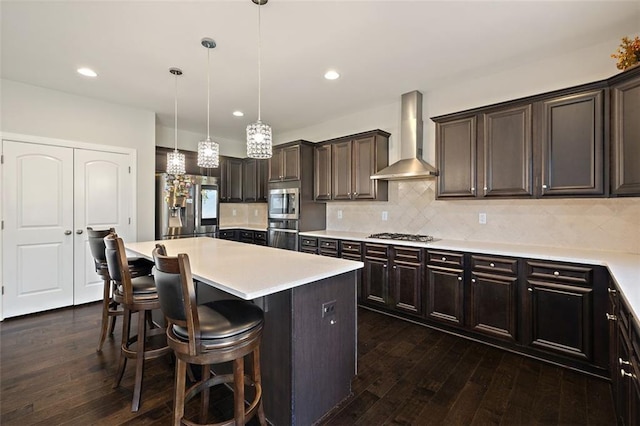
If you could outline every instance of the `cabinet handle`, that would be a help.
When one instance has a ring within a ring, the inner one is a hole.
[[[554,270],[553,275],[557,277],[560,276],[560,272],[559,271],[555,271]]]
[[[395,265],[394,264],[393,269],[397,269],[397,266]]]
[[[606,319],[610,321],[617,321],[617,316],[613,314],[606,313]]]
[[[609,288],[608,289],[608,293],[611,294],[615,295],[617,294],[617,290]]]
[[[460,281],[462,281],[463,278],[459,276],[458,279]]]
[[[387,267],[386,263],[384,266],[383,264],[383,268],[387,268]]]
[[[619,365],[631,365],[630,361],[627,361],[623,360],[620,356],[619,361]]]
[[[485,187],[482,189],[486,192],[488,189],[489,188]]]
[[[447,260],[446,257],[441,257],[443,258],[440,260],[445,261]]]
[[[475,191],[475,187],[471,187],[470,189],[472,192]]]
[[[547,189],[549,187],[545,184],[543,184],[542,187],[543,189]]]
[[[533,292],[533,289],[530,287],[529,287],[526,289],[530,292]]]
[[[635,374],[631,373],[627,373],[624,369],[621,369],[621,377],[627,377],[636,378]]]
[[[490,263],[490,267],[493,267],[491,268],[495,267],[495,264],[494,263]]]
[[[475,277],[474,279],[471,279],[472,284],[473,283],[477,282],[476,281]]]
[[[353,196],[357,198],[358,194],[356,191],[353,195],[355,195]]]

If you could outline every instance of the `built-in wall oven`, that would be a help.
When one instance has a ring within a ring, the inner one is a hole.
[[[270,219],[268,227],[268,242],[269,246],[288,250],[297,251],[298,249],[298,220],[288,220]]]
[[[299,219],[300,195],[299,188],[272,188],[269,190],[268,201],[268,219],[280,219],[295,220]]]

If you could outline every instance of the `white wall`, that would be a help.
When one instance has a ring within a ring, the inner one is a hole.
[[[0,130],[5,132],[105,145],[132,148],[137,151],[137,240],[154,239],[155,203],[154,177],[155,163],[155,113],[78,96],[8,80],[0,80],[0,111],[1,115]]]

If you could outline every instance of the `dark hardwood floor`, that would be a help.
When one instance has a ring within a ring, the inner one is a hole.
[[[492,424],[515,425],[537,424],[558,425],[615,425],[610,386],[607,382],[359,308],[358,364],[359,374],[353,381],[353,396],[322,420],[322,425],[479,425]],[[95,351],[99,331],[100,307],[97,303],[84,306],[53,311],[4,321],[0,326],[0,424],[8,425],[170,425],[174,368],[166,359],[148,361],[145,371],[141,410],[137,413],[130,413],[134,365],[128,365],[121,387],[112,390],[113,376],[117,367],[120,318],[114,338],[107,340],[101,353]],[[211,420],[219,420],[231,414],[233,397],[225,387],[212,392]],[[187,408],[189,415],[197,413],[197,398]]]

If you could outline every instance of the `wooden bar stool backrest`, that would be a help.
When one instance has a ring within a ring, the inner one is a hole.
[[[197,356],[200,345],[200,329],[195,290],[188,254],[179,254],[175,257],[166,256],[166,248],[161,244],[157,244],[153,252],[153,256],[155,264],[155,281],[162,312],[170,324],[175,324],[188,330],[188,355]],[[167,329],[171,329],[168,324]]]
[[[129,269],[123,240],[114,233],[111,233],[103,239],[105,246],[105,256],[107,261],[109,274],[112,280],[118,285],[123,296],[124,303],[129,304],[133,304],[133,290],[131,280],[131,274]]]

